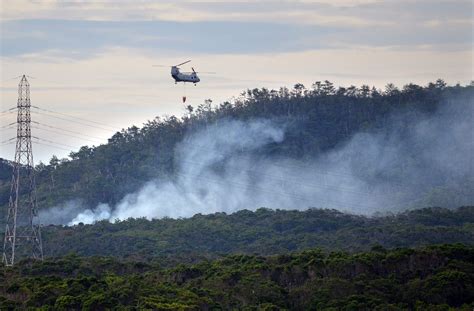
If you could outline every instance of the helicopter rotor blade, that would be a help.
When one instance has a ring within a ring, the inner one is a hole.
[[[196,72],[192,66],[191,68],[193,72],[193,73],[197,73]]]
[[[186,61],[177,65],[174,65],[177,67],[185,64],[190,62],[192,60],[187,60],[189,61]]]

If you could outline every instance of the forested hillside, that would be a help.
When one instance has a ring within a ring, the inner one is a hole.
[[[474,244],[474,207],[464,207],[453,210],[440,208],[427,208],[384,217],[368,217],[346,214],[333,210],[312,209],[305,211],[291,211],[260,209],[254,212],[243,210],[230,215],[223,213],[204,215],[199,214],[187,219],[132,219],[111,223],[104,220],[93,225],[59,226],[47,226],[43,228],[44,251],[46,256],[63,256],[72,252],[82,256],[112,256],[144,261],[157,260],[163,265],[173,265],[184,262],[194,262],[218,257],[224,254],[249,254],[270,255],[287,253],[317,247],[329,251],[367,251],[377,245],[387,248],[410,247],[433,244],[454,243]]]
[[[310,90],[298,84],[291,90],[270,91],[265,89],[248,90],[234,102],[211,106],[210,101],[189,110],[183,117],[156,118],[140,128],[133,127],[115,134],[106,145],[95,147],[83,147],[65,160],[53,157],[49,165],[37,165],[37,182],[45,262],[23,261],[0,271],[0,309],[49,308],[53,310],[103,310],[109,308],[172,310],[220,309],[307,310],[312,309],[369,310],[471,310],[474,306],[474,206],[471,130],[474,86],[447,86],[440,80],[425,87],[410,84],[399,90],[390,84],[383,92],[365,86],[335,89],[331,82],[315,83]],[[0,203],[4,212],[8,197],[11,166],[7,161],[0,161]]]
[[[413,84],[406,85],[400,90],[390,83],[383,91],[365,86],[359,87],[337,88],[329,81],[314,83],[310,89],[296,83],[293,89],[282,88],[278,91],[265,89],[255,89],[244,92],[235,101],[212,105],[210,100],[196,107],[188,106],[188,112],[180,118],[173,116],[153,119],[140,128],[133,126],[113,135],[107,144],[95,147],[84,146],[76,152],[72,152],[69,159],[52,158],[50,163],[37,165],[38,204],[41,210],[72,200],[78,201],[86,208],[94,208],[98,203],[116,204],[127,194],[138,190],[145,182],[162,178],[173,178],[177,172],[176,147],[188,134],[207,127],[221,120],[239,120],[268,119],[284,128],[285,134],[283,140],[267,144],[257,151],[260,158],[282,158],[303,160],[316,157],[345,143],[358,133],[383,133],[395,127],[401,140],[408,137],[405,133],[417,123],[419,117],[431,114],[443,107],[451,109],[461,106],[465,109],[460,103],[469,103],[467,110],[472,108],[474,86],[447,86],[441,79],[424,87]],[[419,199],[419,206],[428,206],[441,202],[454,207],[470,203],[472,179],[471,168],[466,167],[466,176],[459,178],[442,177],[443,171],[436,172],[436,184],[425,186],[435,190],[423,189],[425,195]],[[421,143],[406,141],[412,147],[403,163],[396,164],[386,176],[377,171],[370,177],[378,183],[390,179],[400,183],[411,181],[418,187],[426,182],[414,181],[407,173],[407,168],[425,166],[417,162],[416,157],[424,151]],[[5,207],[9,196],[10,164],[3,160],[0,164],[0,206]],[[390,120],[401,113],[403,117],[395,125]],[[365,175],[371,171],[366,168],[360,168]],[[249,206],[250,210],[260,206]],[[409,184],[406,188],[414,186]]]
[[[318,249],[307,250],[303,252],[269,257],[242,255],[229,255],[217,261],[204,261],[194,265],[182,265],[165,270],[158,265],[132,261],[122,262],[115,259],[102,257],[82,258],[72,255],[57,259],[49,259],[42,262],[23,262],[13,268],[1,269],[0,306],[1,310],[36,308],[52,310],[105,310],[109,309],[140,310],[285,310],[454,310],[472,310],[474,298],[474,248],[454,244],[413,249],[402,248],[393,250],[377,247],[368,252],[353,254],[342,252],[324,252]]]

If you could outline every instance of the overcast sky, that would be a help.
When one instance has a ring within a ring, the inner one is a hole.
[[[135,124],[139,126],[157,116],[183,113],[182,95],[187,94],[187,103],[196,106],[209,97],[216,103],[231,99],[247,88],[291,86],[299,82],[309,88],[313,82],[327,79],[339,86],[369,84],[381,88],[391,81],[400,87],[411,81],[422,85],[441,77],[449,83],[468,84],[473,78],[473,6],[471,0],[350,0],[252,1],[139,1],[104,0],[100,1],[49,1],[1,0],[1,111],[16,105],[18,79],[11,79],[25,73],[30,75],[32,105],[102,123],[101,129],[33,113],[34,120],[68,130],[71,136],[74,132],[89,135],[89,141],[34,128],[33,135],[61,143],[64,149],[35,145],[35,161],[47,162],[53,153],[61,157],[82,145],[103,143],[115,130]],[[196,70],[216,72],[215,75],[200,74],[201,82],[195,87],[191,85],[174,85],[167,68],[151,67],[155,64],[172,65],[189,59]],[[14,145],[0,146],[0,157],[13,159]],[[15,136],[14,128],[0,131],[0,141]],[[14,121],[15,115],[0,116],[1,126]]]

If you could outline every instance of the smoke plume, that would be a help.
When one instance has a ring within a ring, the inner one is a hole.
[[[434,114],[425,115],[399,114],[393,117],[383,130],[360,132],[340,147],[319,155],[309,156],[302,160],[280,157],[263,157],[260,151],[270,144],[278,144],[285,140],[285,128],[279,123],[261,119],[248,121],[222,120],[187,136],[176,148],[175,155],[178,171],[176,175],[167,179],[150,181],[138,191],[127,195],[114,207],[102,203],[94,209],[81,210],[76,204],[71,203],[42,212],[42,222],[70,224],[89,223],[104,219],[111,220],[141,217],[152,218],[169,217],[173,218],[188,217],[198,213],[207,214],[217,212],[231,213],[241,209],[255,210],[260,207],[283,209],[332,208],[351,213],[370,215],[377,213],[397,212],[409,208],[432,206],[444,206],[449,207],[472,204],[474,200],[474,173],[472,163],[473,146],[472,103],[455,103],[445,106]]]

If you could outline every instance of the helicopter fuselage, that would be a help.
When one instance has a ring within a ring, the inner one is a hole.
[[[182,82],[188,82],[196,84],[196,83],[200,82],[200,79],[196,73],[197,72],[191,72],[187,73],[181,72],[180,71],[178,67],[172,66],[171,71],[171,75],[175,81],[175,83]]]

